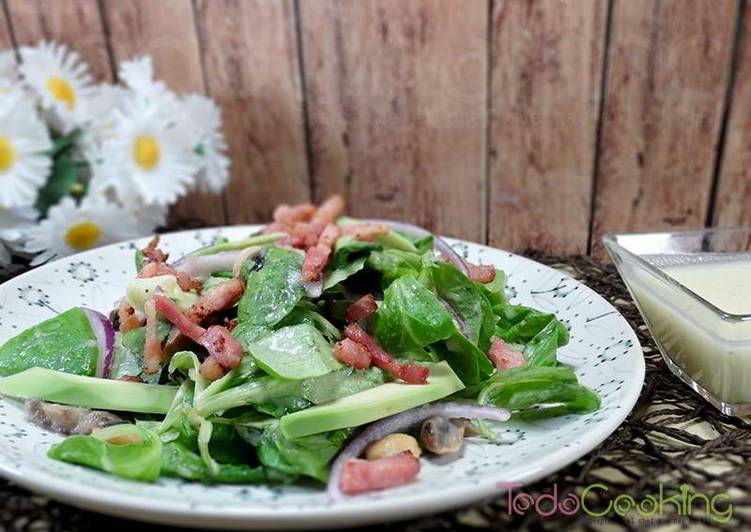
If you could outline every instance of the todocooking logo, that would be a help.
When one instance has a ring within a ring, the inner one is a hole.
[[[507,501],[509,515],[522,515],[533,512],[544,517],[551,516],[556,514],[568,516],[583,513],[594,518],[602,518],[615,515],[626,518],[646,518],[668,517],[672,518],[693,515],[701,515],[717,523],[728,523],[732,517],[734,508],[729,502],[730,498],[725,492],[709,495],[695,491],[691,485],[682,484],[677,491],[665,489],[661,482],[657,492],[638,497],[625,494],[618,495],[613,498],[608,497],[609,488],[603,484],[595,483],[584,488],[580,494],[570,491],[559,493],[558,485],[553,483],[552,492],[536,495],[516,490],[522,485],[517,483],[499,483],[498,488],[507,490]]]

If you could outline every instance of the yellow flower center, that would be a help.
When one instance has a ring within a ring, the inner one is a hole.
[[[161,153],[160,145],[154,137],[147,135],[140,135],[134,140],[132,151],[132,156],[137,165],[144,170],[151,170],[159,164]]]
[[[101,230],[100,226],[92,222],[81,222],[68,228],[64,238],[66,243],[71,247],[77,250],[83,250],[93,247],[100,240],[101,234]]]
[[[53,98],[66,104],[69,109],[73,109],[75,107],[77,100],[77,96],[75,90],[69,82],[59,77],[50,77],[47,81],[46,86]]]
[[[4,172],[10,170],[13,166],[16,160],[16,150],[7,137],[0,136],[0,172]]]

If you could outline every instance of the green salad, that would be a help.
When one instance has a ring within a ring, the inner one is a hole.
[[[133,279],[109,316],[84,308],[73,308],[19,334],[0,347],[0,394],[24,400],[30,420],[67,437],[49,449],[49,458],[95,468],[130,480],[152,482],[164,476],[206,483],[276,484],[281,483],[326,484],[335,498],[403,485],[419,476],[420,462],[433,456],[459,452],[465,437],[494,439],[493,424],[513,416],[522,420],[591,412],[600,406],[599,396],[578,382],[573,370],[557,361],[556,350],[569,341],[569,330],[554,315],[508,301],[505,273],[491,266],[470,264],[439,238],[415,226],[377,220],[358,220],[343,216],[344,202],[337,195],[318,205],[278,206],[271,225],[239,241],[222,240],[173,261],[158,246],[158,237],[135,254]]]

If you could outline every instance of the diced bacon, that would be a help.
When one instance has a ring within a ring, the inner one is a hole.
[[[334,223],[339,216],[343,213],[345,206],[345,202],[341,195],[336,194],[330,197],[319,206],[312,218],[312,222],[318,222],[324,225]]]
[[[401,364],[395,359],[381,348],[376,341],[359,326],[355,321],[345,326],[344,333],[346,337],[356,342],[361,344],[370,352],[371,356],[372,364],[389,372],[393,377],[398,378],[410,384],[426,384],[429,373],[428,368],[417,364]]]
[[[322,245],[316,245],[306,251],[302,271],[302,278],[304,282],[312,282],[317,281],[325,268],[332,251],[329,247]]]
[[[372,241],[379,236],[382,236],[389,233],[390,229],[388,226],[381,224],[375,224],[357,223],[359,224],[345,225],[342,230],[343,234],[351,236],[357,240],[366,241]]]
[[[143,254],[146,260],[150,262],[156,262],[165,263],[168,259],[169,255],[163,252],[158,246],[160,238],[159,235],[155,235],[152,239],[142,251]]]
[[[243,355],[242,348],[240,344],[225,327],[215,325],[205,329],[189,320],[177,307],[171,300],[161,295],[155,295],[153,299],[156,309],[184,335],[205,348],[209,352],[209,357],[202,365],[201,372],[207,379],[215,380],[223,375],[227,370],[238,366]],[[217,371],[219,365],[223,371]],[[207,362],[210,358],[212,362]]]
[[[239,278],[234,278],[220,284],[214,289],[203,295],[190,307],[186,313],[186,317],[191,321],[195,323],[201,323],[207,316],[231,307],[242,295],[246,286]]]
[[[156,310],[159,312],[178,329],[181,333],[198,344],[206,330],[188,319],[171,300],[161,295],[157,295],[153,297],[156,306]]]
[[[347,461],[344,465],[340,482],[340,488],[346,495],[352,495],[390,488],[405,484],[416,478],[420,470],[420,460],[406,450],[405,452],[389,456],[376,460],[352,459]]]
[[[321,233],[318,239],[318,245],[324,245],[332,249],[335,247],[336,242],[341,235],[342,231],[339,227],[333,224],[328,224]]]
[[[307,203],[293,206],[282,204],[277,207],[276,208],[273,213],[273,221],[281,225],[309,221],[317,209],[314,205]]]
[[[288,233],[288,236],[278,241],[278,245],[283,245],[299,249],[305,250],[316,245],[320,235],[324,228],[323,224],[312,222],[299,222],[289,226],[286,226],[284,230]]]
[[[120,377],[116,380],[122,381],[133,382],[143,382],[141,378],[139,376],[129,375],[124,375]]]
[[[334,354],[336,358],[340,363],[345,364],[357,369],[365,369],[371,366],[371,354],[364,346],[348,338],[346,338],[335,344],[334,350]]]
[[[522,353],[509,347],[504,340],[494,337],[491,344],[488,354],[488,358],[492,361],[498,370],[501,371],[516,367],[522,367],[526,365],[527,361]]]
[[[121,301],[117,311],[119,324],[119,332],[124,333],[142,326],[144,322],[142,318],[137,314],[135,310],[124,297]]]
[[[261,231],[263,234],[267,234],[279,232],[286,232],[287,228],[286,224],[276,223],[272,223],[263,228]]]
[[[146,325],[144,351],[144,372],[148,374],[152,374],[156,373],[160,370],[163,356],[162,348],[162,344],[157,335],[158,320],[154,299],[150,299],[144,303],[144,309],[146,317]]]
[[[178,270],[162,262],[150,262],[141,269],[138,274],[138,278],[147,278],[165,275],[171,275],[175,276],[178,284],[181,289],[185,291],[193,290],[200,291],[202,287],[202,283],[200,280],[191,278],[187,273]]]
[[[230,369],[237,367],[240,363],[243,354],[241,345],[239,343],[226,328],[218,325],[213,325],[208,328],[202,337],[199,343],[207,349],[210,355],[215,361],[225,368]]]
[[[484,284],[490,283],[495,279],[496,273],[495,267],[491,265],[477,265],[467,262],[468,273],[468,277],[473,281]]]
[[[366,294],[348,306],[345,312],[348,321],[357,321],[366,318],[376,311],[378,308],[377,304],[372,294]]]

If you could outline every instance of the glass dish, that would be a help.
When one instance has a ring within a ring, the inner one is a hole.
[[[690,289],[675,277],[685,278],[683,267],[703,268],[702,275],[728,271],[728,267],[738,272],[747,267],[751,273],[751,228],[709,228],[704,230],[692,231],[606,235],[603,241],[671,371],[709,402],[727,415],[740,416],[751,415],[751,314],[737,314],[723,310],[697,293],[703,291],[697,287]]]

